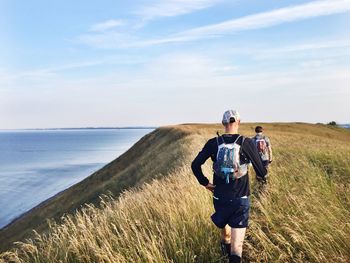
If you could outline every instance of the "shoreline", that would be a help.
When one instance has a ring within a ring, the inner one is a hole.
[[[55,130],[53,131],[66,130],[119,130],[142,129],[155,129],[159,127],[155,126],[134,126],[136,127],[130,126],[132,127],[76,127],[68,128],[70,127],[56,128],[29,128],[9,129],[0,129],[0,131],[48,131]]]

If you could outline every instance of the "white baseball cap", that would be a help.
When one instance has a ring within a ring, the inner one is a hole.
[[[222,124],[229,124],[231,122],[235,122],[239,120],[240,120],[240,115],[238,111],[234,110],[227,110],[223,115]]]

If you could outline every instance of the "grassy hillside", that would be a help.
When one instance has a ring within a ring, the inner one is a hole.
[[[103,197],[99,209],[93,205],[86,205],[74,216],[65,216],[62,224],[52,224],[46,235],[38,235],[24,243],[18,243],[15,248],[0,255],[0,261],[9,262],[221,262],[218,246],[219,232],[210,221],[209,217],[213,210],[211,202],[211,194],[197,183],[189,168],[190,163],[207,139],[214,136],[216,131],[222,128],[217,125],[183,125],[159,129],[144,138],[127,153],[83,182],[85,185],[64,192],[66,203],[71,198],[78,201],[70,206],[60,200],[59,196],[47,203],[52,202],[63,211],[70,211],[85,199],[97,204],[98,194],[110,190],[117,194],[123,187],[136,185],[141,187],[127,190],[118,198]],[[313,125],[301,124],[263,124],[273,144],[275,158],[270,173],[270,181],[267,189],[262,193],[252,174],[252,204],[250,225],[244,247],[244,262],[350,262],[350,132],[344,129],[320,125]],[[254,124],[242,125],[241,134],[253,135]],[[211,172],[211,165],[208,161],[205,167],[205,173],[209,176]],[[50,215],[48,207],[44,206],[41,210]],[[151,178],[159,178],[143,185],[142,183]],[[93,190],[87,188],[95,184],[99,186]]]
[[[66,213],[72,213],[84,203],[99,204],[99,196],[104,193],[108,193],[117,196],[124,190],[135,186],[139,186],[153,178],[162,177],[169,172],[164,167],[170,163],[175,167],[181,164],[185,153],[179,145],[186,136],[181,130],[164,128],[160,128],[145,136],[128,151],[124,154],[84,180],[39,205],[5,228],[0,230],[0,252],[8,249],[14,241],[21,240],[32,235],[34,229],[39,232],[43,232],[48,228],[47,219],[52,218],[57,221]],[[167,151],[169,146],[172,150],[171,152]]]

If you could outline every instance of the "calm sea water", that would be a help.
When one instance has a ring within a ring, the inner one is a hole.
[[[32,130],[0,131],[0,228],[5,226],[14,219],[43,201],[83,179],[102,167],[123,153],[143,136],[153,130],[151,129],[83,129],[81,130]]]

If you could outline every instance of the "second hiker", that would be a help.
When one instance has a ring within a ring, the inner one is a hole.
[[[256,126],[255,130],[256,134],[252,139],[254,142],[259,153],[261,159],[265,168],[268,168],[269,165],[272,161],[272,149],[271,145],[270,140],[268,137],[263,134],[263,127],[261,126]]]

